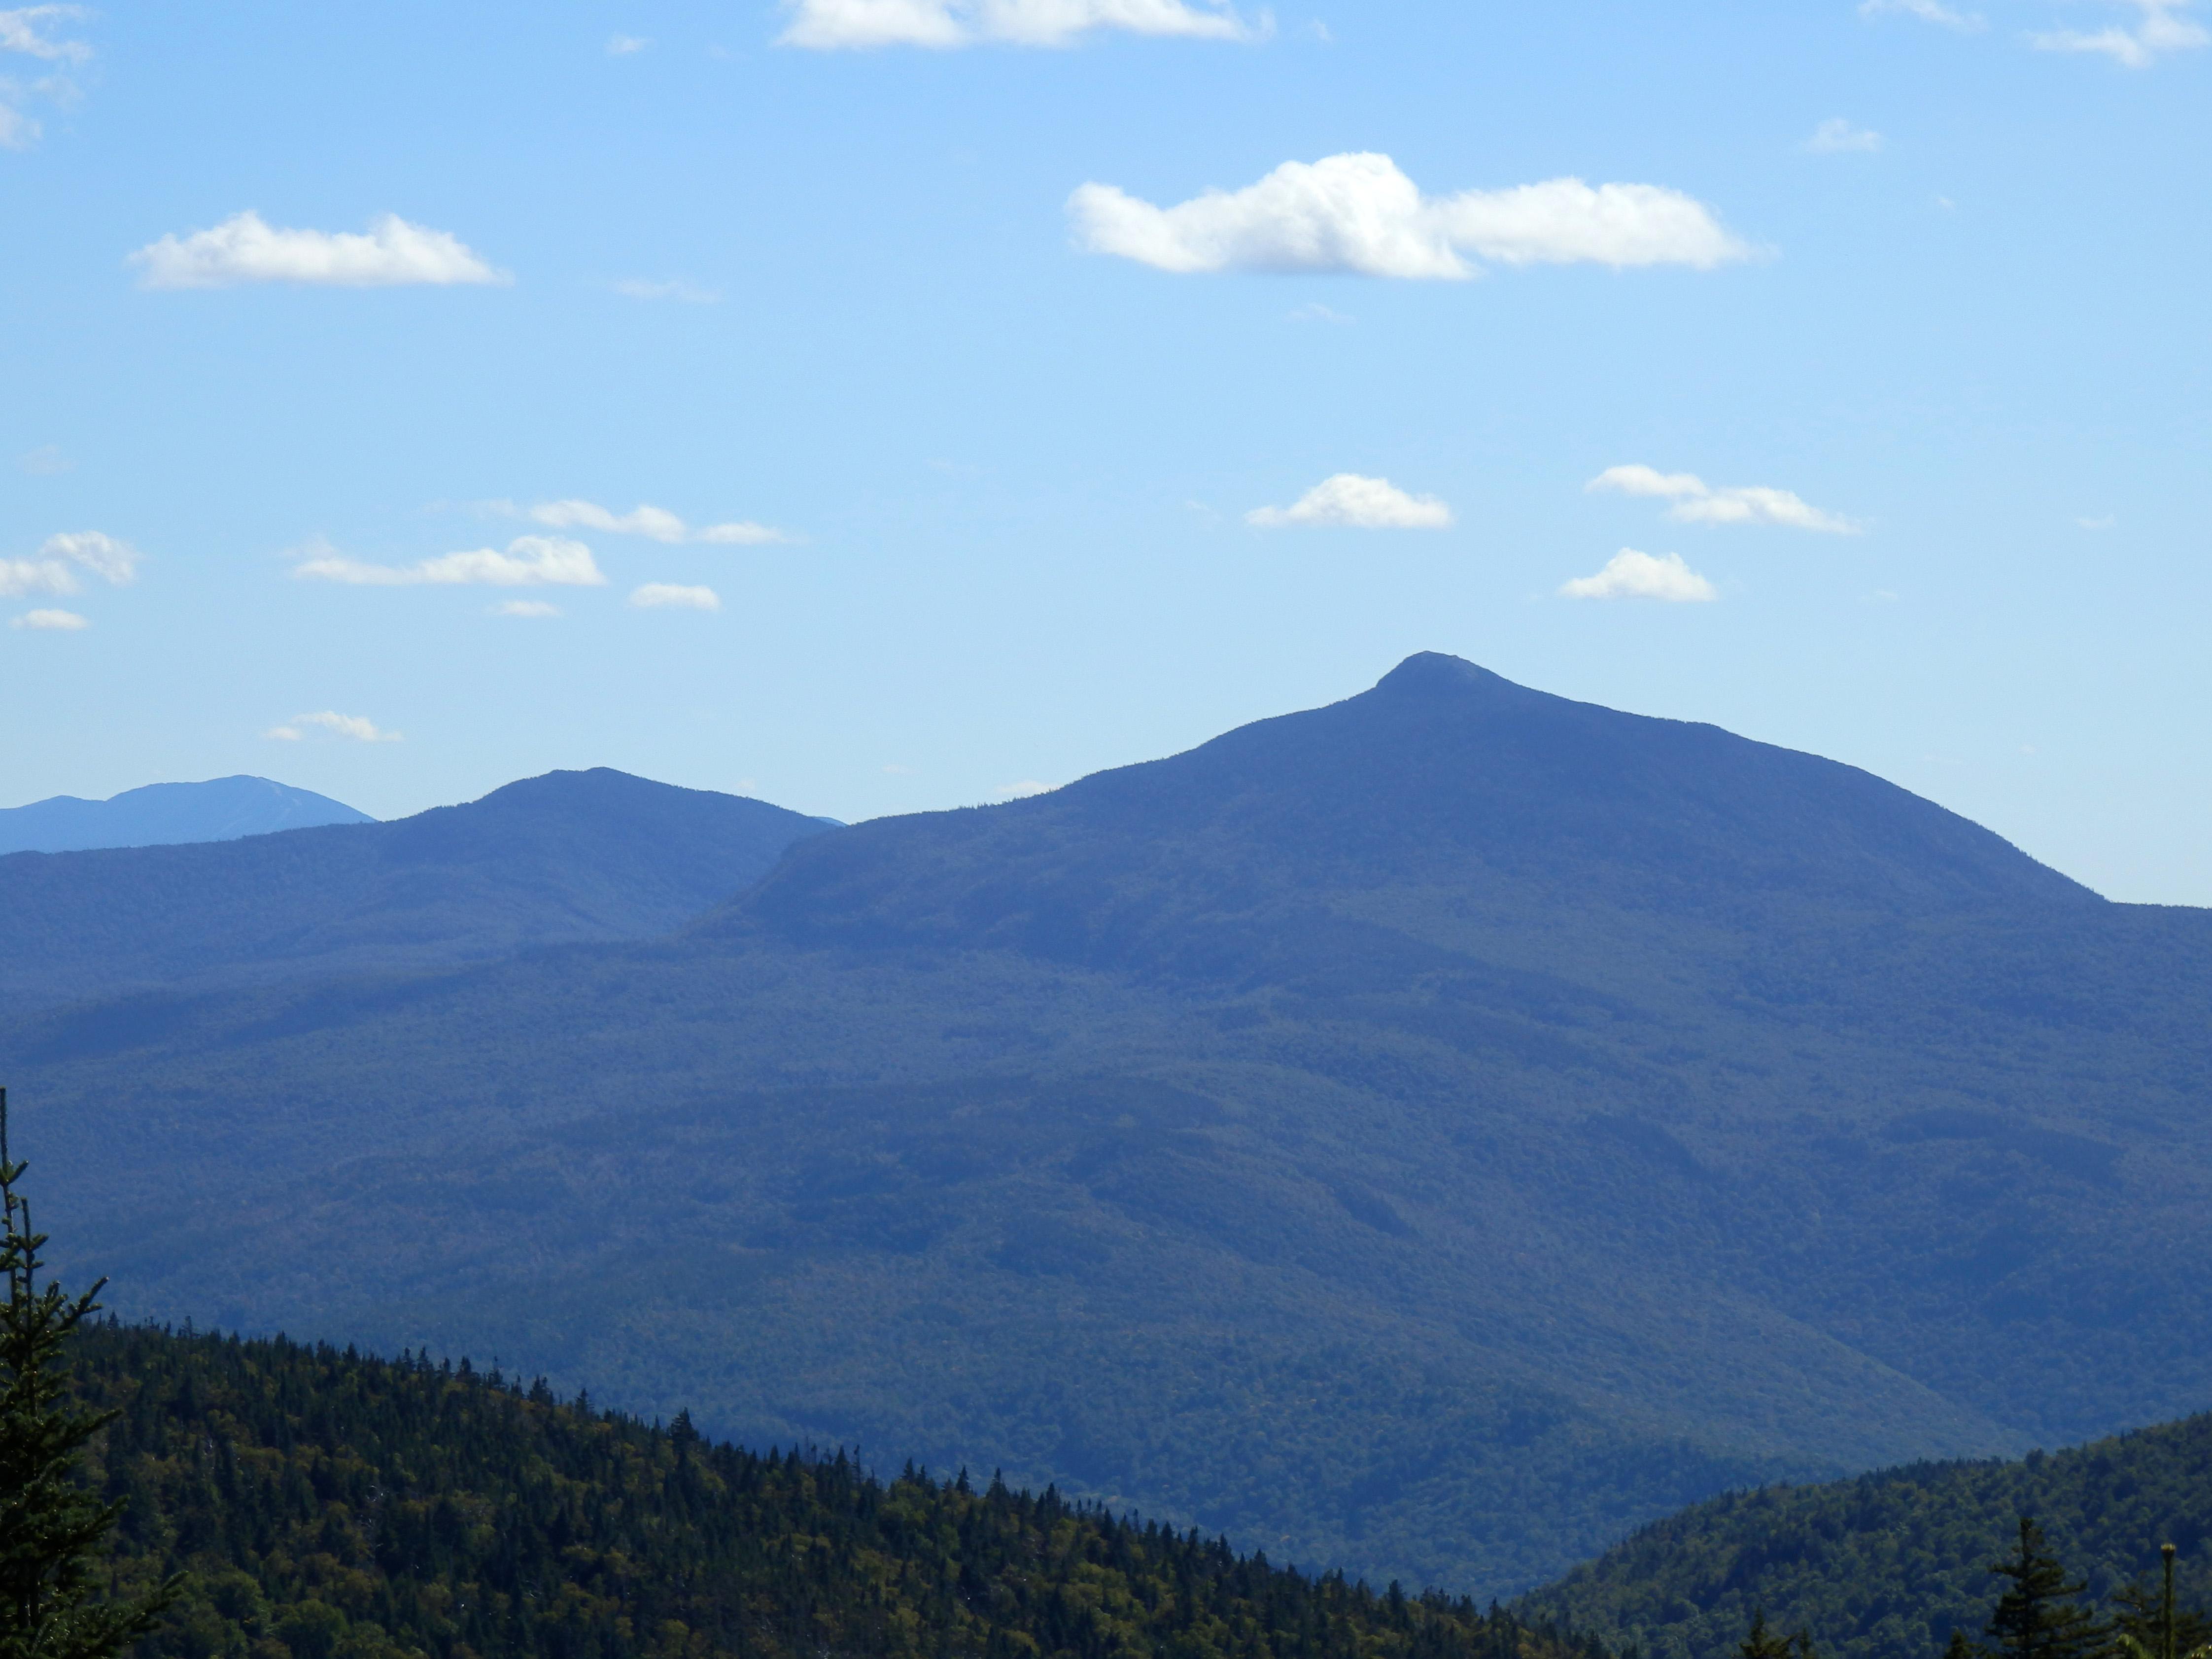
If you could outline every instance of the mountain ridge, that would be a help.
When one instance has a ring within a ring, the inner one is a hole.
[[[1372,693],[1006,808],[864,823],[801,842],[761,885],[657,940],[568,945],[389,977],[274,982],[0,1019],[27,1127],[52,1139],[58,1212],[137,1312],[506,1358],[650,1413],[687,1406],[714,1431],[750,1440],[890,1444],[1224,1530],[1279,1558],[1492,1593],[1528,1589],[1640,1524],[1714,1491],[1936,1456],[2000,1453],[2176,1413],[2212,1390],[2212,1299],[2178,1265],[2209,1248],[2212,915],[2108,904],[1930,803],[1818,758],[1551,698],[1433,666]],[[2168,1310],[2169,1337],[2118,1314],[2149,1296]],[[2165,1263],[2141,1261],[2142,1227],[2173,1242]]]
[[[0,811],[0,856],[22,852],[60,852],[213,842],[327,824],[374,823],[370,816],[329,797],[243,774],[195,783],[166,783],[139,787],[100,801],[59,795]]]

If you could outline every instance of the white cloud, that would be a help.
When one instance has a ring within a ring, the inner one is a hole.
[[[2146,69],[2164,53],[2203,48],[2212,42],[2212,32],[2183,15],[2193,7],[2194,0],[2118,0],[2136,10],[2137,20],[2134,28],[2114,27],[2092,32],[2059,30],[2032,34],[2031,44],[2039,50],[2103,54],[2128,68]]]
[[[0,560],[0,598],[37,593],[60,595],[80,592],[82,574],[88,573],[116,586],[133,582],[141,555],[128,544],[95,531],[58,534],[49,538],[31,558]]]
[[[1298,307],[1287,314],[1288,319],[1296,322],[1316,322],[1347,326],[1356,322],[1356,318],[1338,312],[1325,304],[1316,301]]]
[[[1164,210],[1106,185],[1088,182],[1073,191],[1066,206],[1079,246],[1180,274],[1232,270],[1326,271],[1414,279],[1465,279],[1477,273],[1462,255],[1507,264],[1592,263],[1622,267],[1681,264],[1704,270],[1749,257],[1753,251],[1725,230],[1705,205],[1678,191],[1650,185],[1613,183],[1593,186],[1572,177],[1505,189],[1426,198],[1388,155],[1365,152],[1285,164],[1253,185],[1231,192],[1215,190]]]
[[[40,630],[70,631],[81,630],[89,626],[87,618],[74,612],[58,609],[37,609],[11,619],[11,628]]]
[[[1656,556],[1625,547],[1594,575],[1570,580],[1559,591],[1565,598],[1604,599],[1634,598],[1674,603],[1713,601],[1719,596],[1709,580],[1690,569],[1677,553]]]
[[[641,536],[666,544],[698,544],[731,545],[784,544],[793,539],[784,532],[751,521],[733,521],[693,527],[671,511],[647,504],[640,504],[627,514],[618,514],[596,503],[575,498],[533,505],[526,515],[535,522],[553,528],[588,528],[608,533]]]
[[[1027,780],[1000,786],[993,793],[1000,800],[1025,799],[1053,792],[1058,786],[1033,780]]]
[[[1985,20],[1978,14],[1961,13],[1935,0],[1863,0],[1858,8],[1859,15],[1870,18],[1886,15],[1907,15],[1961,33],[1977,33],[1987,27]]]
[[[988,42],[1035,46],[1066,46],[1092,31],[1110,30],[1146,35],[1233,40],[1263,38],[1272,28],[1265,12],[1251,25],[1220,0],[786,0],[792,20],[778,40],[781,45],[823,50],[906,46],[948,50]]]
[[[636,608],[672,608],[719,611],[722,602],[713,589],[702,586],[689,586],[663,583],[648,583],[639,586],[630,593],[628,603]]]
[[[487,548],[447,554],[402,567],[372,564],[350,559],[319,541],[301,550],[309,555],[290,572],[295,577],[331,581],[353,586],[481,585],[498,586],[602,586],[605,580],[587,546],[563,538],[523,536],[512,540],[504,551]]]
[[[57,445],[47,444],[31,450],[19,458],[17,465],[20,470],[33,476],[56,476],[71,470],[75,464]]]
[[[501,284],[510,281],[449,233],[417,226],[388,213],[374,221],[368,234],[272,228],[250,210],[213,228],[179,237],[173,233],[130,255],[126,262],[142,268],[141,287],[155,289],[204,289],[271,282],[353,287],[407,285]]]
[[[1246,522],[1261,527],[1310,526],[1374,529],[1443,529],[1454,522],[1449,507],[1434,496],[1414,496],[1393,486],[1387,479],[1341,472],[1318,483],[1287,508],[1264,507],[1247,513]]]
[[[562,615],[559,607],[549,602],[534,600],[509,600],[490,606],[488,614],[516,618],[547,618]]]
[[[1833,534],[1856,534],[1861,526],[1846,519],[1811,506],[1791,491],[1761,486],[1714,488],[1690,473],[1662,474],[1647,465],[1632,465],[1610,467],[1584,486],[1589,491],[1611,491],[1671,501],[1668,516],[1680,522],[1719,525],[1769,525]]]
[[[607,55],[619,57],[636,54],[645,50],[652,43],[648,39],[617,33],[611,37],[605,46]]]
[[[0,51],[20,52],[48,62],[83,63],[93,56],[90,46],[82,41],[54,39],[52,31],[54,25],[89,16],[89,9],[81,5],[52,3],[0,10]]]
[[[82,64],[93,56],[90,46],[81,40],[55,38],[55,28],[64,22],[89,16],[88,8],[73,4],[42,4],[0,10],[0,52],[15,52],[56,65]],[[43,132],[40,121],[8,104],[0,103],[0,149],[23,150],[35,145]],[[37,82],[32,90],[64,101],[74,95],[76,90],[65,74],[57,73]],[[14,96],[18,89],[12,82],[0,79],[0,94]]]
[[[615,292],[626,297],[643,301],[666,301],[694,304],[719,303],[722,297],[720,292],[680,279],[657,281],[638,278],[616,280],[611,286]]]
[[[402,741],[401,733],[380,729],[370,719],[327,711],[295,715],[290,721],[265,732],[264,738],[286,741],[301,741],[312,731],[325,731],[336,736],[365,743],[385,743]]]
[[[1855,127],[1844,118],[1833,118],[1821,122],[1804,146],[1808,152],[1821,155],[1879,152],[1885,142],[1880,132]]]
[[[2117,526],[2118,521],[2117,514],[2096,516],[2078,516],[2075,520],[2078,526],[2085,531],[2100,532],[2109,530]]]

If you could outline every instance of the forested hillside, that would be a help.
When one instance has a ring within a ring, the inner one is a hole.
[[[1310,1577],[1199,1536],[1003,1486],[913,1471],[884,1482],[841,1452],[752,1453],[701,1440],[685,1418],[665,1430],[451,1364],[378,1360],[289,1344],[107,1327],[79,1336],[74,1369],[88,1402],[120,1409],[91,1479],[127,1507],[118,1544],[119,1583],[188,1571],[188,1594],[166,1633],[142,1644],[143,1659],[610,1659],[852,1654],[1066,1659],[1604,1659],[1594,1644],[1571,1644],[1463,1601]]]
[[[2057,1555],[2102,1605],[2130,1583],[2156,1578],[2163,1542],[2177,1545],[2177,1600],[2185,1607],[2212,1603],[2212,1414],[2018,1461],[1927,1463],[1825,1485],[1774,1487],[1717,1498],[1655,1524],[1518,1605],[1530,1617],[1565,1619],[1653,1659],[1727,1659],[1759,1610],[1783,1631],[1807,1630],[1828,1659],[1936,1659],[1954,1628],[1978,1638],[1999,1587],[1986,1567],[2010,1547],[2020,1517],[2035,1518]]]
[[[1539,1586],[1641,1526],[1721,1491],[1950,1456],[2006,1455],[2177,1417],[2211,1399],[2212,990],[2212,913],[2110,904],[1972,823],[1857,769],[1697,726],[1551,697],[1449,658],[1418,656],[1360,695],[1008,805],[873,822],[809,837],[764,880],[682,933],[642,943],[582,944],[400,979],[307,978],[0,1018],[0,1050],[76,1273],[113,1273],[118,1312],[404,1349],[485,1352],[648,1415],[690,1407],[704,1430],[748,1443],[863,1443],[1171,1517],[1284,1558],[1500,1595]]]

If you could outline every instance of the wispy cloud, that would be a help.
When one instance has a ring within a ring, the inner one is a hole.
[[[1802,147],[1809,153],[1821,155],[1879,152],[1884,146],[1884,139],[1880,132],[1856,127],[1847,119],[1838,117],[1822,121]]]
[[[549,602],[536,600],[510,600],[499,603],[489,608],[489,614],[507,617],[536,619],[556,617],[562,614],[558,606]]]
[[[15,629],[52,631],[79,631],[89,626],[88,620],[77,613],[58,609],[36,609],[10,619],[10,627]]]
[[[1691,569],[1678,554],[1654,556],[1625,547],[1593,575],[1569,580],[1559,591],[1565,597],[1586,599],[1640,599],[1672,603],[1716,601],[1718,593],[1711,582]]]
[[[1000,785],[994,792],[994,796],[1001,800],[1026,799],[1053,792],[1059,786],[1032,780]]]
[[[682,279],[659,281],[640,278],[624,278],[611,283],[613,291],[628,298],[647,301],[672,301],[691,304],[712,304],[720,302],[722,297],[720,292]]]
[[[649,39],[619,33],[610,36],[605,49],[608,56],[618,57],[635,55],[642,52],[652,44]]]
[[[387,743],[402,741],[402,733],[381,729],[368,718],[327,710],[296,715],[289,721],[266,731],[264,738],[285,741],[301,741],[315,732],[323,732],[342,738],[367,743]]]
[[[1663,474],[1647,465],[1629,465],[1608,468],[1584,487],[1594,493],[1609,491],[1670,501],[1668,516],[1680,522],[1718,525],[1767,525],[1834,534],[1856,534],[1861,527],[1853,521],[1809,505],[1792,491],[1762,486],[1711,487],[1693,473]]]
[[[638,586],[629,595],[628,602],[633,607],[652,609],[684,609],[718,612],[721,608],[721,600],[710,587],[664,583],[648,583]]]
[[[1304,526],[1373,529],[1443,529],[1454,522],[1449,507],[1435,496],[1415,496],[1395,487],[1387,479],[1340,472],[1315,486],[1288,507],[1262,507],[1245,514],[1247,523],[1266,528]]]
[[[1857,11],[1862,17],[1870,18],[1890,15],[1905,15],[1960,33],[1976,33],[1986,28],[1986,20],[1978,14],[1964,13],[1934,0],[1862,0]]]
[[[272,228],[250,210],[206,230],[166,236],[130,255],[126,262],[141,269],[141,287],[154,289],[211,289],[268,282],[346,287],[416,285],[503,284],[511,281],[450,233],[422,227],[387,214],[374,221],[367,234]]]
[[[1236,41],[1263,38],[1272,32],[1272,21],[1264,11],[1249,24],[1232,7],[1218,0],[787,0],[791,20],[778,40],[781,45],[821,50],[908,46],[950,49],[988,43],[1051,47],[1069,46],[1092,32],[1115,31],[1143,35]]]
[[[56,32],[67,23],[90,16],[89,9],[76,4],[42,4],[0,10],[0,52],[21,54],[58,67],[88,62],[94,54],[88,42],[59,37]],[[0,102],[0,149],[25,149],[35,144],[43,132],[40,122],[9,102]],[[76,91],[64,70],[44,77],[32,90],[65,100]],[[0,79],[0,96],[13,100],[19,93],[14,83]]]
[[[1086,183],[1073,192],[1066,207],[1079,246],[1176,273],[1324,271],[1397,278],[1461,280],[1478,274],[1469,258],[1505,264],[1594,263],[1619,268],[1672,264],[1708,269],[1750,257],[1753,251],[1723,228],[1709,208],[1678,191],[1643,184],[1590,185],[1572,177],[1505,189],[1426,197],[1387,155],[1362,152],[1282,165],[1255,185],[1234,191],[1215,190],[1164,210],[1103,183]]]
[[[2203,48],[2212,42],[2212,32],[2185,15],[2193,10],[2194,0],[2116,0],[2136,13],[2133,27],[2116,26],[2089,32],[2064,29],[2031,34],[2031,44],[2039,50],[2106,55],[2129,69],[2148,69],[2163,54]]]
[[[88,531],[51,536],[30,558],[0,559],[0,598],[34,594],[67,595],[81,591],[82,577],[88,574],[115,586],[133,582],[142,556],[129,544],[100,532]]]
[[[57,476],[70,470],[75,464],[57,445],[46,444],[37,447],[19,457],[17,465],[21,471],[29,475],[45,477]]]
[[[300,550],[307,556],[290,572],[296,578],[325,580],[351,586],[602,586],[606,580],[585,544],[562,538],[525,536],[513,539],[503,551],[488,548],[446,554],[405,566],[380,565],[353,560],[320,541]]]
[[[612,534],[641,536],[666,544],[751,545],[787,544],[795,539],[783,531],[752,521],[729,521],[692,527],[672,511],[642,503],[623,514],[599,504],[578,498],[536,504],[526,510],[528,519],[550,528],[584,528]]]

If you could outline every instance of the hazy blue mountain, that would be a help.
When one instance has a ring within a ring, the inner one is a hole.
[[[505,787],[478,801],[383,823],[368,821],[216,842],[0,858],[0,914],[9,917],[8,949],[0,954],[0,1000],[17,1010],[153,985],[219,984],[483,959],[547,943],[647,938],[672,930],[759,879],[792,842],[824,830],[818,821],[757,800],[662,785],[604,769],[554,774]]]
[[[1732,1493],[1664,1519],[1527,1599],[1520,1610],[1559,1620],[1653,1659],[1730,1659],[1758,1610],[1782,1631],[1808,1630],[1820,1653],[1839,1659],[1927,1659],[1942,1652],[1954,1628],[1978,1639],[2001,1585],[1986,1567],[2016,1545],[2019,1517],[2033,1516],[2099,1612],[2112,1614],[2113,1593],[2131,1583],[2158,1584],[2162,1543],[2177,1544],[2176,1600],[2179,1610],[2212,1610],[2212,1416],[2201,1415],[2049,1455],[2039,1451],[2021,1461],[1926,1463],[1829,1484]]]
[[[62,795],[18,807],[0,809],[0,855],[27,851],[48,853],[225,841],[293,829],[374,823],[367,814],[325,796],[257,777],[240,775],[200,782],[156,784],[133,789],[100,801]]]
[[[2212,1292],[2191,1266],[2212,1250],[2212,914],[2108,904],[1976,826],[1860,771],[1692,726],[1627,716],[1523,690],[1452,659],[1416,657],[1365,694],[1012,805],[872,822],[795,844],[766,879],[672,939],[569,948],[445,972],[141,996],[0,1024],[0,1053],[66,1222],[127,1310],[491,1356],[757,1443],[846,1440],[1141,1505],[1297,1560],[1488,1592],[1536,1584],[1637,1526],[1726,1487],[2080,1437],[2187,1411],[2212,1392]]]

